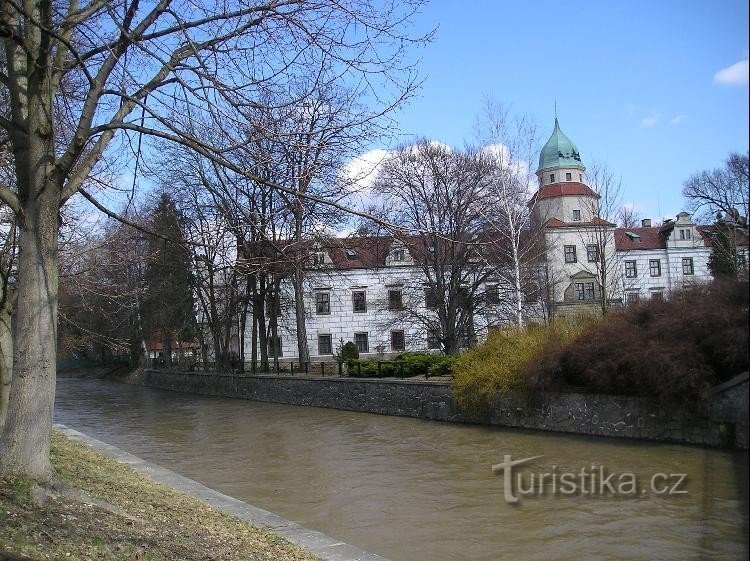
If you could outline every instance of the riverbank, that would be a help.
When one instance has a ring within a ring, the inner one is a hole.
[[[198,500],[159,484],[127,467],[55,432],[52,439],[52,462],[63,483],[58,490],[46,491],[21,478],[0,478],[0,559],[29,561],[43,559],[108,560],[165,560],[204,561],[209,559],[275,561],[314,561],[318,558],[274,534],[227,515]]]
[[[640,397],[574,392],[548,392],[532,395],[515,394],[498,397],[483,418],[470,418],[458,407],[449,382],[371,378],[305,377],[236,374],[209,372],[185,372],[149,369],[136,371],[117,381],[165,390],[295,405],[311,406],[460,423],[473,423],[575,434],[625,438],[748,449],[748,374],[744,373],[717,387],[702,410],[666,410],[657,402]]]

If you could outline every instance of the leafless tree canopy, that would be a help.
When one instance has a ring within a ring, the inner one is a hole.
[[[750,193],[750,168],[747,154],[733,153],[728,158],[724,167],[700,172],[692,176],[683,185],[683,195],[689,202],[692,210],[698,214],[700,218],[707,222],[713,222],[718,212],[730,217],[736,213],[748,218],[748,200]]]

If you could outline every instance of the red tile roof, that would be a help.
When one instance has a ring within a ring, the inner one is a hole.
[[[544,227],[549,228],[575,228],[582,227],[601,226],[614,227],[615,224],[602,219],[598,217],[594,217],[591,221],[583,222],[578,221],[574,222],[564,222],[556,218],[551,218],[545,222]]]
[[[565,196],[591,196],[597,198],[601,198],[598,194],[585,184],[578,182],[559,182],[550,184],[540,187],[529,202],[529,206],[533,206],[537,201],[550,198],[555,198]]]
[[[636,227],[632,228],[615,228],[615,246],[617,251],[634,250],[659,249],[666,248],[666,237],[660,231],[660,227]],[[626,234],[629,233],[635,234],[640,237],[636,240]]]

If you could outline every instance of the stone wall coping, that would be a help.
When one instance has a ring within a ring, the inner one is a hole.
[[[144,372],[185,375],[192,376],[203,376],[215,378],[252,378],[282,380],[307,381],[321,381],[341,383],[370,383],[377,384],[388,383],[410,385],[450,386],[450,382],[443,380],[417,380],[405,378],[387,377],[389,378],[365,377],[314,376],[302,376],[263,374],[229,373],[214,371],[185,371],[171,370],[143,369]]]
[[[744,372],[734,377],[729,380],[718,385],[712,388],[712,394],[720,393],[724,391],[742,383],[746,381],[750,378],[750,372]]]
[[[129,467],[155,481],[199,500],[230,516],[237,518],[277,535],[315,555],[324,561],[389,561],[383,557],[370,553],[317,531],[309,529],[266,510],[254,506],[209,488],[196,481],[185,477],[160,466],[146,461],[125,451],[61,424],[54,424],[55,430],[74,440],[82,443],[110,458]]]

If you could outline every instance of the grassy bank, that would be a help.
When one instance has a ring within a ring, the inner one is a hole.
[[[92,560],[182,560],[188,561],[231,560],[275,561],[312,560],[316,558],[279,537],[221,513],[199,501],[157,483],[120,464],[58,434],[53,434],[52,462],[63,482],[60,490],[42,490],[24,479],[0,478],[0,559],[25,560],[59,559]]]

